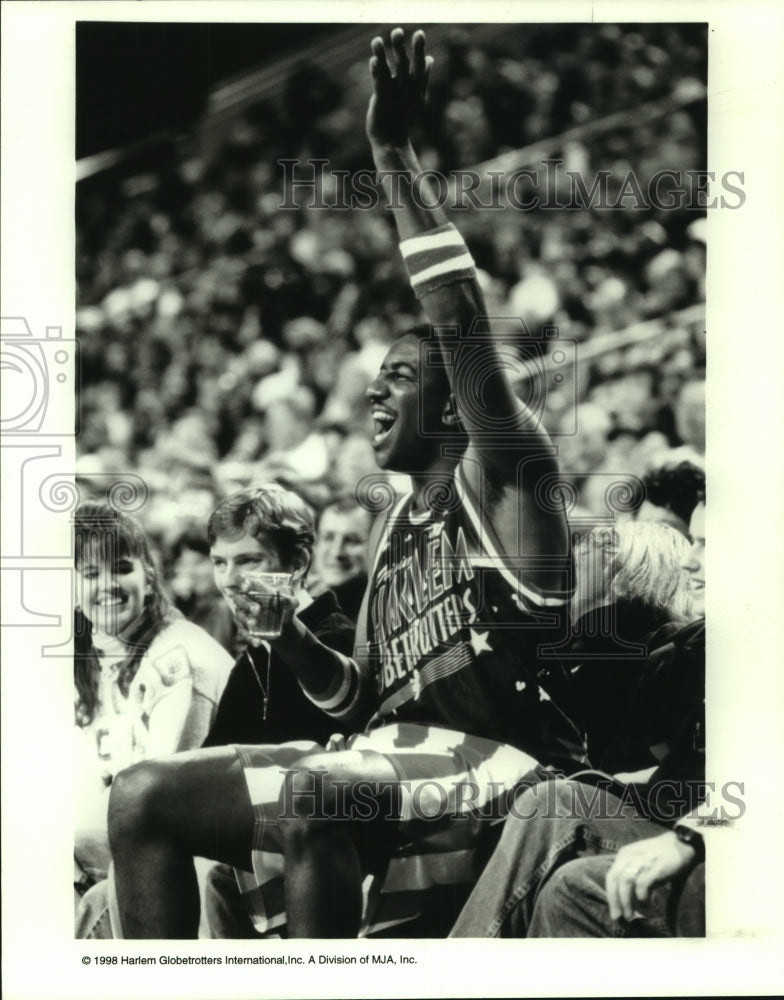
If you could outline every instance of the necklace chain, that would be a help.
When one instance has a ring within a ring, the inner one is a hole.
[[[248,656],[250,660],[254,677],[262,693],[263,698],[262,717],[264,722],[267,719],[268,707],[271,689],[271,650],[265,645],[267,651],[266,680],[266,687],[262,682],[256,665],[249,651]]]

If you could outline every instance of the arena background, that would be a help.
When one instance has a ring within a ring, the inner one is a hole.
[[[278,479],[302,491],[317,508],[375,470],[364,391],[391,340],[419,317],[385,211],[284,210],[283,159],[328,159],[327,172],[371,167],[364,126],[369,38],[391,25],[167,24],[81,22],[77,26],[77,295],[76,328],[81,347],[77,479],[84,494],[129,471],[140,475],[151,492],[140,513],[166,565],[182,532],[203,527],[216,498],[251,481]],[[556,376],[552,356],[544,360],[544,421],[558,443],[574,518],[606,516],[606,484],[685,457],[701,464],[704,451],[705,288],[705,210],[638,208],[533,211],[468,209],[454,215],[480,268],[490,315],[523,317],[532,331],[555,325],[561,338],[578,346]],[[598,170],[610,170],[613,198],[630,170],[644,189],[656,171],[706,169],[707,27],[702,24],[438,24],[425,26],[436,63],[418,145],[424,166],[445,173],[470,168],[507,175],[520,167],[539,169],[549,156],[581,174],[589,188]],[[323,198],[336,197],[325,176]]]

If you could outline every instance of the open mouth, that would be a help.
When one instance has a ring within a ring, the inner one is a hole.
[[[99,599],[95,602],[97,607],[104,609],[121,608],[125,606],[128,602],[127,597],[113,597],[109,598]]]
[[[371,443],[374,448],[379,447],[387,438],[397,419],[396,415],[386,410],[375,407],[372,411],[372,416],[374,421],[375,431]]]

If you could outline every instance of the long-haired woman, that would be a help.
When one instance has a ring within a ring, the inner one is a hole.
[[[105,876],[110,859],[106,827],[107,792],[116,773],[139,760],[199,747],[208,732],[232,664],[231,656],[204,630],[186,620],[171,604],[142,525],[132,516],[102,502],[86,502],[76,509],[74,541],[76,588],[74,686],[77,790],[75,856],[78,880],[84,887]]]

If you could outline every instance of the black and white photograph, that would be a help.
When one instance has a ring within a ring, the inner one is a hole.
[[[781,991],[779,808],[774,793],[783,693],[775,624],[780,586],[780,326],[771,300],[783,256],[769,183],[781,153],[781,83],[774,78],[784,23],[773,5],[638,5],[341,6],[147,3],[5,4],[3,116],[3,810],[5,971],[11,1000],[44,997],[771,995]]]

